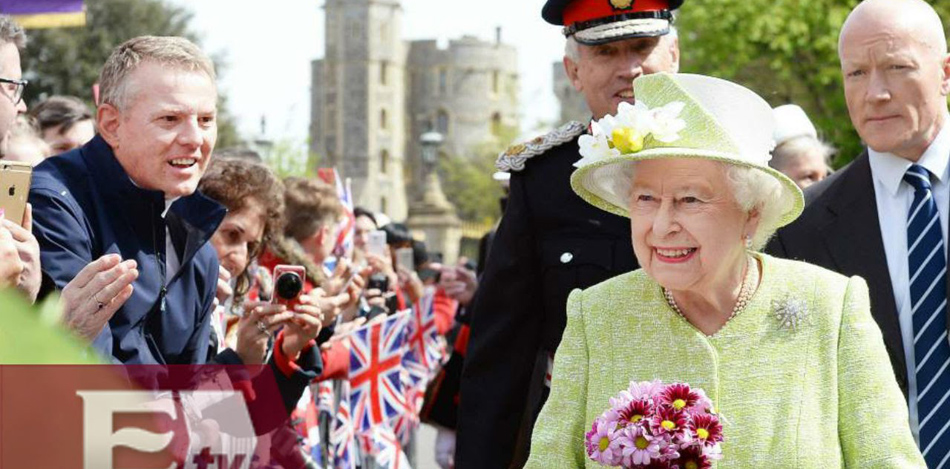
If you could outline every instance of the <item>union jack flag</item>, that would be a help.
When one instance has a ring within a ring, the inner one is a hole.
[[[439,336],[435,321],[434,304],[436,289],[432,287],[427,287],[423,295],[412,309],[409,327],[409,346],[419,364],[432,374],[436,372],[444,355],[444,346],[440,343]]]
[[[325,380],[317,383],[311,384],[311,390],[316,389],[318,411],[333,414],[334,402],[334,391],[333,382],[329,380]]]
[[[333,255],[338,258],[343,257],[348,257],[352,251],[354,243],[355,227],[354,205],[352,196],[351,183],[349,177],[344,181],[335,168],[320,168],[318,171],[318,176],[327,183],[335,186],[339,198],[343,207],[343,218],[338,226],[337,237],[333,251]]]
[[[346,399],[340,399],[339,406],[334,421],[330,436],[332,451],[331,456],[334,469],[352,469],[356,468],[358,460],[358,449],[357,442],[350,413],[350,402]],[[342,382],[341,391],[346,396],[349,392],[349,382]]]
[[[303,393],[292,413],[292,421],[297,432],[303,439],[305,451],[316,461],[322,460],[321,443],[320,439],[318,409],[309,387],[304,389]]]
[[[383,427],[374,428],[371,436],[373,445],[372,452],[379,467],[386,469],[411,469],[409,462],[400,442],[389,428]]]
[[[357,433],[367,433],[374,427],[388,424],[405,410],[406,406],[402,380],[402,361],[407,349],[405,329],[408,317],[404,312],[391,316],[382,322],[357,330],[351,334],[349,384],[351,388],[349,395],[355,429]]]
[[[393,421],[392,430],[402,444],[407,445],[413,433],[420,423],[419,413],[422,407],[428,382],[428,371],[416,363],[406,359],[403,363],[404,368],[403,377],[404,398],[405,406],[402,412]],[[411,350],[406,356],[416,355]]]

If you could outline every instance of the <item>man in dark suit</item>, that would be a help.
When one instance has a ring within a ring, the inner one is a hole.
[[[456,468],[489,468],[520,467],[526,459],[531,428],[546,394],[545,379],[566,323],[566,298],[572,289],[587,287],[637,268],[631,245],[629,220],[603,212],[584,202],[571,189],[569,179],[579,155],[578,137],[587,130],[587,123],[572,122],[547,135],[510,149],[498,159],[498,168],[511,173],[509,201],[490,250],[472,312],[471,337],[461,383]],[[595,120],[616,112],[620,102],[633,102],[632,81],[642,74],[677,71],[679,54],[676,34],[671,32],[672,12],[683,0],[638,1],[620,0],[548,0],[541,14],[547,22],[563,26],[567,41],[564,66],[575,88],[583,94]]]
[[[930,6],[921,0],[868,0],[855,7],[842,28],[839,48],[846,98],[852,123],[869,148],[851,164],[806,192],[806,210],[798,220],[780,231],[767,248],[774,254],[814,263],[847,275],[859,275],[866,279],[870,289],[872,313],[881,329],[898,382],[908,398],[911,428],[930,467],[942,467],[950,458],[950,344],[947,332],[950,322],[947,312],[947,220],[950,209],[950,134],[947,96],[950,91],[950,57],[941,20]]]

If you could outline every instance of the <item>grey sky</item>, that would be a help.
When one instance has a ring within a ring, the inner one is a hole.
[[[230,110],[238,117],[240,129],[246,137],[259,135],[261,115],[267,118],[267,138],[301,143],[306,141],[309,123],[310,61],[323,56],[323,0],[275,0],[253,1],[215,0],[165,0],[171,3],[185,6],[194,12],[193,27],[201,34],[206,51],[224,57],[228,65],[220,82],[221,88],[228,93]],[[530,131],[542,121],[555,123],[559,107],[551,89],[551,63],[562,58],[563,40],[558,28],[547,24],[540,18],[541,0],[403,0],[403,36],[407,39],[435,38],[443,41],[469,35],[493,41],[496,26],[502,26],[503,41],[518,47],[521,89],[522,131]]]

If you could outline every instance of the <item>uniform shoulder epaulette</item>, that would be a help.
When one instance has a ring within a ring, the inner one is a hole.
[[[580,122],[572,121],[549,133],[524,143],[513,145],[500,154],[496,162],[496,168],[500,171],[505,172],[520,171],[524,169],[526,161],[551,149],[572,140],[586,130],[586,126]]]

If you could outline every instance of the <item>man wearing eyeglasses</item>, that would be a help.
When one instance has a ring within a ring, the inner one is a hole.
[[[14,285],[28,296],[32,302],[36,299],[41,285],[40,254],[36,238],[31,234],[31,212],[28,208],[23,220],[8,220],[4,216],[0,222],[0,269],[0,285],[9,284]],[[26,106],[22,99],[22,94],[27,82],[22,77],[19,49],[25,48],[26,38],[22,28],[9,17],[0,15],[0,95],[0,134],[0,157],[5,153],[8,136],[18,114],[26,112]],[[15,251],[17,256],[2,257],[4,253],[11,253]]]
[[[22,99],[22,95],[27,82],[22,79],[22,74],[19,50],[25,46],[26,37],[22,29],[8,17],[1,17],[0,22],[0,72],[0,89],[7,99],[0,100],[0,135],[3,135],[3,141],[5,146],[7,135],[18,114],[27,112],[26,104]]]

